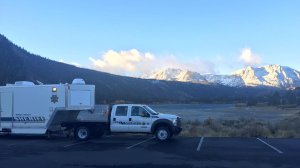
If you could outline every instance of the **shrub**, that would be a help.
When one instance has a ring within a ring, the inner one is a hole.
[[[183,122],[183,129],[182,136],[203,136],[212,137],[210,136],[219,137],[269,137],[298,138],[300,137],[300,113],[295,116],[287,118],[276,123],[272,123],[260,121],[250,118],[251,119],[242,118],[235,120],[227,120],[215,119],[209,118],[203,121],[196,120]]]

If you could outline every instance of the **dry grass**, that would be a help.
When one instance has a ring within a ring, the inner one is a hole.
[[[197,120],[184,122],[182,125],[183,126],[183,130],[181,134],[183,136],[195,136],[218,137],[273,137],[280,138],[278,137],[287,138],[300,138],[300,112],[295,115],[295,116],[284,119],[276,123],[269,123],[264,121],[260,121],[253,119],[246,119],[242,118],[237,120],[217,120],[209,118],[201,122]]]

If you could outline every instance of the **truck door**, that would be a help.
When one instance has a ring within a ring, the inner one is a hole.
[[[13,120],[12,101],[13,96],[12,93],[7,92],[4,92],[0,93],[0,126],[0,127],[5,128],[11,128],[12,126]]]
[[[128,132],[129,117],[128,116],[128,106],[116,106],[116,107],[112,109],[111,123],[110,127],[112,132]]]
[[[151,128],[152,119],[151,119],[150,115],[143,107],[139,106],[131,106],[130,110],[129,119],[130,123],[128,127],[129,127],[129,132],[150,132]]]

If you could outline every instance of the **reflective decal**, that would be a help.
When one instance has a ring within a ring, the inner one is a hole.
[[[45,117],[41,116],[34,117],[31,117],[27,116],[29,117],[13,117],[14,122],[45,122],[46,118],[45,120]]]
[[[137,122],[131,121],[127,122],[119,121],[113,121],[113,124],[130,125],[151,125],[149,123],[141,122]]]
[[[0,120],[3,122],[23,122],[38,123],[42,123],[46,121],[46,118],[42,116],[30,117],[31,116],[27,116],[23,117],[1,117]]]

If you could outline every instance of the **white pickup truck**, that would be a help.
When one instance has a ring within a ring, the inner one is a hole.
[[[69,130],[74,130],[74,134],[78,140],[86,140],[92,137],[101,135],[105,132],[116,133],[139,133],[154,134],[157,140],[161,141],[165,141],[169,139],[174,135],[180,134],[181,130],[181,118],[175,115],[166,114],[162,114],[155,111],[146,105],[138,104],[119,104],[110,106],[104,105],[96,105],[94,110],[84,110],[80,111],[78,115],[76,120],[62,123],[62,126]]]

